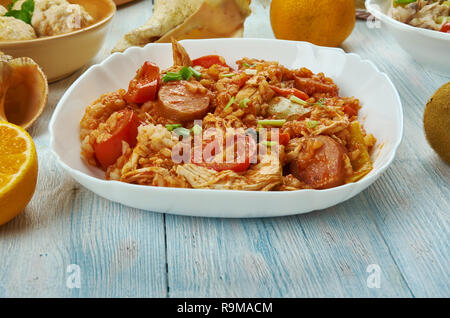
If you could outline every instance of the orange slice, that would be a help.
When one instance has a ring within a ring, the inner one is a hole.
[[[0,122],[0,225],[4,224],[12,219],[18,214],[23,211],[31,199],[35,190],[38,171],[38,161],[35,146],[31,137],[25,130],[13,124],[5,122]]]

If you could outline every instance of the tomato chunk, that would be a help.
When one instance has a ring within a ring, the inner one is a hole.
[[[442,27],[440,31],[446,33],[450,33],[450,21],[448,22],[446,22]]]
[[[293,95],[303,100],[307,100],[309,98],[308,94],[307,94],[304,92],[295,88],[281,88],[273,85],[269,85],[269,87],[277,93],[277,94],[287,98],[292,95]]]
[[[242,88],[250,78],[250,76],[242,72],[239,75],[239,77],[237,81],[237,83],[239,86],[239,88]]]
[[[203,159],[199,162],[195,160],[194,154],[192,154],[192,162],[201,166],[218,171],[229,170],[236,172],[242,172],[248,169],[255,158],[257,150],[257,145],[255,140],[253,137],[246,135],[239,135],[237,134],[226,139],[234,138],[235,142],[233,145],[234,149],[234,156],[233,161],[227,161],[223,150],[217,153],[214,152],[214,147],[213,143],[217,142],[217,139],[206,143],[203,149],[202,154]],[[208,147],[212,149],[211,154],[204,150]],[[241,143],[245,143],[243,148]]]
[[[344,105],[343,111],[350,117],[358,115],[358,110],[355,109],[349,105]]]
[[[102,168],[106,170],[111,165],[115,163],[118,158],[122,155],[122,141],[127,142],[132,148],[137,144],[138,127],[140,123],[138,118],[134,111],[130,109],[126,109],[121,111],[120,110],[121,115],[118,123],[108,139],[94,145],[95,156]]]
[[[204,56],[193,60],[192,62],[194,66],[201,66],[205,68],[209,68],[213,65],[218,64],[216,65],[221,65],[230,68],[226,63],[225,59],[223,57],[216,55],[207,55],[209,56]]]
[[[274,131],[270,130],[265,137],[266,139],[267,137],[267,141],[273,141],[277,142],[281,145],[287,145],[289,142],[291,138],[290,139],[290,134],[287,132],[280,132],[280,130],[278,130]]]
[[[157,94],[161,81],[159,68],[155,63],[145,62],[142,67],[138,70],[136,75],[134,79],[130,81],[128,90],[124,97],[126,101],[133,103],[144,103],[148,101],[154,100]]]
[[[287,145],[289,143],[290,139],[290,134],[288,133],[280,133],[279,138],[279,143],[282,145]]]

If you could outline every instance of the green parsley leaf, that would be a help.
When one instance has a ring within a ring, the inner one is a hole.
[[[31,25],[31,21],[33,14],[35,6],[34,0],[26,0],[22,5],[20,10],[14,10],[12,9],[17,0],[13,0],[8,7],[8,12],[4,15],[6,16],[13,17]]]

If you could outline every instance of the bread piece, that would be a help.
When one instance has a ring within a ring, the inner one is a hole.
[[[152,17],[143,25],[125,35],[117,44],[112,52],[121,52],[132,46],[143,46],[152,42],[170,42],[172,37],[178,40],[189,38],[201,38],[224,37],[242,36],[243,32],[243,24],[246,18],[251,12],[249,6],[251,0],[156,0]]]

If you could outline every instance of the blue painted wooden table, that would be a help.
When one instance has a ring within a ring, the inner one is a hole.
[[[416,63],[381,29],[369,29],[364,22],[358,22],[353,33],[342,46],[344,50],[356,53],[372,61],[391,78],[398,89],[404,105],[405,131],[403,142],[394,163],[376,183],[354,198],[338,206],[304,215],[267,219],[216,219],[172,216],[138,210],[104,200],[77,184],[56,165],[49,149],[48,122],[61,95],[87,67],[68,78],[51,85],[48,106],[45,113],[30,131],[37,145],[40,166],[37,190],[27,209],[13,221],[0,228],[0,297],[279,297],[449,297],[449,257],[450,167],[438,159],[426,142],[422,127],[422,116],[425,103],[435,90],[449,80],[426,70]],[[123,33],[143,23],[151,14],[151,0],[142,0],[120,8],[110,31],[106,44],[93,63],[97,63],[109,55],[110,50]],[[246,35],[253,36],[266,32],[270,36],[269,20],[260,20],[253,34],[249,28]]]

